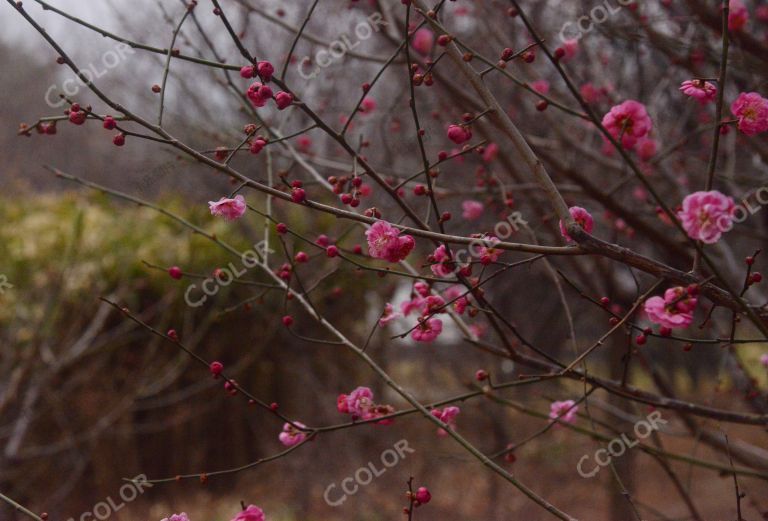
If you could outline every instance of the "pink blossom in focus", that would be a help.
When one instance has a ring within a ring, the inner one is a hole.
[[[715,101],[717,93],[717,87],[712,83],[701,80],[693,79],[695,80],[687,80],[682,83],[679,90],[688,96],[695,99],[703,105]]]
[[[647,135],[652,127],[652,122],[644,105],[634,100],[628,100],[611,108],[609,112],[603,117],[602,123],[613,137],[618,140],[620,136],[622,145],[626,149],[632,149],[635,145],[638,139]]]
[[[574,206],[569,208],[569,212],[571,216],[587,233],[591,233],[594,227],[594,220],[590,213],[582,207]],[[561,219],[559,225],[561,235],[568,241],[572,241],[572,239],[567,232],[565,224]]]
[[[735,101],[731,105],[731,111],[738,120],[738,129],[748,135],[752,135],[764,132],[768,130],[768,99],[764,98],[759,94],[754,91],[749,93],[741,93]]]
[[[425,343],[429,343],[435,340],[439,336],[442,331],[443,325],[441,320],[437,318],[432,318],[421,321],[417,327],[412,331],[411,336],[414,341]]]
[[[243,216],[246,210],[246,204],[243,195],[236,195],[235,198],[230,198],[222,197],[218,202],[210,201],[208,202],[211,214],[215,216],[221,216],[227,220],[235,220]]]
[[[414,34],[412,40],[412,47],[419,53],[425,56],[431,52],[434,44],[434,35],[432,31],[425,28],[420,28]]]
[[[666,290],[663,297],[659,296],[650,297],[644,304],[644,309],[650,321],[652,322],[671,329],[688,327],[693,322],[693,316],[697,303],[697,297],[689,295],[686,289],[682,287],[675,287]]]
[[[484,210],[484,206],[481,202],[474,200],[466,200],[462,202],[462,218],[472,221],[480,218]]]
[[[299,430],[289,423],[284,423],[283,430],[279,435],[279,441],[284,445],[288,447],[294,446],[302,442],[307,438],[307,434],[304,432]],[[307,427],[303,423],[296,421],[292,422],[297,426],[303,428]]]
[[[365,233],[368,243],[369,253],[372,257],[386,260],[390,262],[398,262],[404,259],[409,255],[415,244],[413,237],[406,235],[401,236],[400,231],[389,223],[381,220],[373,224]]]
[[[578,407],[573,400],[566,400],[564,401],[555,401],[551,403],[550,408],[549,418],[554,421],[555,420],[571,424],[575,423]]]
[[[431,271],[437,276],[446,278],[452,276],[454,269],[451,260],[451,256],[449,255],[445,245],[439,245],[432,254],[433,262],[430,266]]]
[[[249,505],[246,509],[242,511],[234,518],[230,521],[265,521],[265,515],[263,511],[258,507],[254,505]]]
[[[725,195],[718,191],[714,190],[709,192],[701,191],[695,192],[685,197],[682,204],[682,208],[678,213],[682,226],[690,237],[708,244],[716,243],[724,233],[731,229],[733,220],[734,202],[732,198]]]
[[[457,125],[453,124],[448,127],[447,131],[447,135],[450,140],[459,145],[465,142],[470,140],[472,136],[471,130],[467,127],[462,125]]]

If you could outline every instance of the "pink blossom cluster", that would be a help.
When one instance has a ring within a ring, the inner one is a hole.
[[[400,230],[385,221],[380,220],[373,224],[365,233],[368,242],[369,254],[373,257],[389,261],[394,263],[403,260],[408,256],[415,245],[413,237],[409,235],[400,235]]]
[[[549,417],[553,421],[558,421],[573,424],[576,420],[579,407],[576,404],[574,400],[566,400],[564,401],[555,401],[551,403]]]
[[[389,405],[381,405],[374,403],[374,395],[369,387],[358,387],[348,394],[342,394],[337,397],[337,408],[340,413],[351,415],[353,420],[370,420],[382,417],[390,414],[394,412],[394,408]],[[390,424],[394,421],[390,419],[388,420],[382,420],[376,423],[384,425]]]
[[[668,329],[683,328],[689,327],[693,320],[693,316],[697,303],[696,291],[691,288],[675,287],[666,290],[663,297],[659,296],[655,296],[648,298],[644,304],[644,309],[650,321]]]

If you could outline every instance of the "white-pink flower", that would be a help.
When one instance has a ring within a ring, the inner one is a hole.
[[[460,412],[460,408],[456,406],[448,406],[443,409],[434,409],[430,412],[434,417],[440,420],[447,425],[450,430],[455,430],[456,426],[456,418]],[[437,434],[440,436],[446,436],[447,432],[442,428],[438,428]]]
[[[403,316],[393,308],[395,307],[390,303],[386,303],[385,306],[384,312],[378,322],[379,326],[382,327],[399,317]]]
[[[686,196],[682,204],[682,208],[678,213],[682,226],[690,237],[708,244],[716,243],[723,234],[732,228],[733,214],[735,206],[732,198],[725,195],[718,191],[712,191],[698,191]]]
[[[235,220],[243,216],[247,207],[243,195],[237,195],[233,198],[222,197],[218,202],[210,201],[208,202],[211,214],[215,216],[221,216],[227,220]]]
[[[285,423],[282,431],[279,435],[279,439],[282,444],[288,447],[291,447],[303,442],[307,437],[306,432],[299,430],[290,423]],[[292,423],[301,428],[305,428],[307,426],[297,420]]]
[[[567,423],[575,423],[577,413],[579,408],[576,404],[574,400],[566,400],[564,401],[555,401],[551,403],[549,418],[554,421],[556,420]]]

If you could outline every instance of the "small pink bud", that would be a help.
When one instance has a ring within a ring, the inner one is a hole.
[[[215,377],[213,378],[218,378],[221,374],[223,370],[223,366],[224,367],[222,363],[218,361],[214,361],[210,363],[209,367],[210,373]]]
[[[296,254],[294,258],[295,262],[300,263],[305,263],[309,261],[309,257],[308,256],[305,252],[301,251],[297,253]]]
[[[182,269],[177,266],[173,266],[168,269],[168,274],[169,274],[171,278],[178,280],[182,278]]]
[[[428,503],[431,499],[431,495],[429,491],[426,487],[419,487],[414,495],[414,499],[420,504],[424,504]]]
[[[331,245],[326,248],[326,253],[328,257],[333,258],[337,256],[338,256],[339,252],[338,248],[334,245]]]
[[[300,188],[293,188],[291,197],[294,203],[301,203],[305,201],[306,199],[306,193],[304,189]]]
[[[293,100],[293,96],[289,93],[281,91],[276,94],[275,99],[277,106],[279,110],[283,110],[291,104]]]
[[[257,67],[258,73],[264,81],[270,81],[274,72],[274,67],[270,62],[266,61],[259,61]]]
[[[253,77],[254,75],[255,70],[253,66],[245,66],[240,69],[240,76],[247,79]]]
[[[112,130],[116,128],[117,124],[115,119],[111,116],[110,117],[109,115],[104,118],[103,123],[103,127],[108,130]]]
[[[292,316],[288,315],[282,317],[282,322],[286,327],[290,327],[293,324],[294,320]]]
[[[280,235],[287,233],[288,229],[287,225],[283,223],[279,223],[276,225],[276,229],[277,233],[282,234]]]

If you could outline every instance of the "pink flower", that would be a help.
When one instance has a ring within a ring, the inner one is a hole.
[[[208,202],[211,214],[215,216],[221,216],[226,220],[235,220],[243,216],[246,210],[246,204],[243,195],[236,195],[234,199],[223,197],[217,202],[211,201]]]
[[[428,284],[422,281],[419,281],[414,284],[414,291],[423,298],[430,294],[430,288]]]
[[[693,79],[695,80],[687,80],[682,83],[679,90],[686,95],[695,99],[703,105],[715,101],[717,93],[717,87],[711,83],[701,80]]]
[[[398,262],[406,258],[414,247],[415,242],[412,236],[408,235],[400,236],[400,231],[389,223],[381,220],[373,224],[365,233],[368,243],[369,253],[372,257],[386,260],[390,262]]]
[[[160,521],[189,521],[189,518],[187,514],[182,512],[182,513],[178,514],[174,514],[167,518],[164,518]]]
[[[442,331],[443,326],[441,320],[437,318],[432,318],[421,321],[417,327],[412,331],[411,336],[414,341],[425,343],[429,343],[435,340],[439,336]]]
[[[578,407],[573,400],[567,400],[563,401],[556,401],[551,403],[549,418],[554,421],[556,420],[567,423],[575,423]]]
[[[291,447],[303,442],[307,438],[307,434],[304,432],[299,430],[290,423],[284,423],[283,430],[279,435],[279,440],[284,446]],[[303,428],[307,427],[303,423],[296,421],[292,423],[299,427]]]
[[[587,233],[591,233],[594,227],[594,220],[590,213],[582,207],[574,206],[569,208],[569,212],[571,216]],[[572,241],[572,240],[568,233],[564,222],[560,220],[559,224],[561,235],[568,241]]]
[[[643,161],[649,161],[656,153],[658,148],[658,144],[656,140],[646,137],[638,139],[635,150],[639,158]]]
[[[484,149],[482,157],[483,161],[487,163],[491,162],[497,158],[499,151],[499,146],[495,143],[489,143]]]
[[[263,107],[269,99],[271,99],[273,95],[272,91],[270,87],[259,82],[254,82],[249,87],[246,94],[255,107]]]
[[[534,81],[531,85],[531,88],[537,92],[546,95],[550,90],[550,85],[548,81],[543,79]]]
[[[249,505],[246,509],[241,512],[234,518],[230,521],[265,521],[265,516],[262,510],[258,507],[254,505]]]
[[[449,254],[445,245],[439,245],[431,256],[432,263],[430,266],[431,271],[437,276],[447,278],[453,274],[454,268]]]
[[[738,120],[738,129],[748,135],[752,135],[764,132],[768,130],[768,99],[764,98],[759,94],[754,91],[749,93],[740,93],[738,97],[731,105],[731,111]]]
[[[361,104],[361,112],[365,114],[369,114],[375,110],[377,105],[375,100],[370,97],[365,97]]]
[[[730,0],[729,5],[728,27],[730,31],[740,31],[746,26],[749,16],[748,10],[741,0]]]
[[[632,149],[635,145],[638,139],[647,135],[652,127],[652,122],[644,105],[634,100],[628,100],[611,108],[609,112],[603,118],[602,123],[611,135],[617,140],[621,137],[622,146],[627,149]]]
[[[374,406],[373,399],[373,394],[370,388],[364,387],[361,386],[352,391],[346,398],[346,409],[347,413],[352,415],[353,419],[365,419],[370,409]]]
[[[401,304],[401,310],[403,315],[406,316],[410,315],[414,311],[419,311],[424,307],[426,300],[422,297],[418,296],[411,300],[405,301]]]
[[[683,199],[682,208],[677,214],[681,221],[682,226],[690,237],[708,244],[716,243],[724,233],[731,229],[733,220],[734,200],[718,191],[714,190],[708,192],[700,191],[690,194]]]
[[[650,297],[644,304],[644,309],[650,321],[652,322],[671,329],[688,327],[693,322],[693,316],[697,303],[697,298],[689,294],[686,288],[680,287],[666,289],[663,297],[658,296]]]
[[[462,202],[462,218],[472,221],[480,218],[484,210],[484,206],[481,202],[474,200],[466,200]]]
[[[596,103],[600,99],[602,94],[601,91],[590,82],[589,82],[582,85],[579,90],[581,95],[588,104]]]
[[[281,91],[276,94],[275,97],[276,104],[279,110],[282,110],[286,108],[291,104],[293,100],[293,96],[287,92]]]
[[[387,303],[385,306],[384,312],[380,319],[378,323],[381,328],[393,320],[403,315],[396,311],[391,303]]]
[[[768,5],[762,5],[756,8],[756,15],[759,20],[763,22],[768,22]]]
[[[481,244],[482,244],[477,253],[480,263],[484,265],[488,265],[497,261],[503,251],[495,248],[494,245],[501,242],[497,237],[487,235],[483,237]]]
[[[760,362],[764,367],[768,368],[768,353],[767,353],[760,355]]]
[[[434,44],[434,34],[429,29],[421,28],[414,33],[412,40],[412,47],[419,53],[425,56],[431,52]]]
[[[565,41],[564,41],[561,47],[565,52],[564,60],[566,61],[573,58],[577,52],[579,48],[579,44],[577,39],[570,39]]]
[[[456,406],[448,406],[442,410],[438,409],[434,409],[430,412],[433,416],[440,420],[448,426],[450,430],[455,430],[456,424],[456,417],[460,412],[460,408]],[[444,436],[448,433],[440,427],[437,432],[439,436]]]
[[[467,127],[463,125],[457,125],[453,124],[448,127],[447,131],[447,135],[449,139],[458,145],[470,140],[472,136],[471,130]]]

